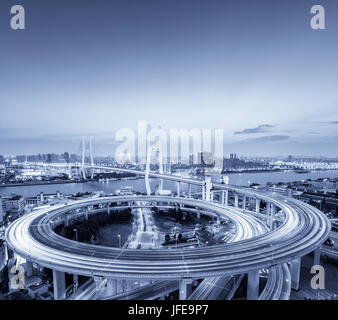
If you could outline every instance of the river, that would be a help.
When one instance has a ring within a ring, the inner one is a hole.
[[[25,197],[30,197],[37,196],[41,191],[47,194],[54,194],[58,191],[67,195],[72,194],[96,191],[102,191],[106,193],[112,193],[124,186],[132,186],[136,191],[145,192],[145,184],[143,179],[137,179],[135,180],[121,180],[106,182],[66,183],[68,184],[40,185],[4,187],[0,187],[0,196],[6,196],[12,194],[19,194]],[[234,173],[226,174],[229,178],[229,184],[241,186],[247,186],[251,183],[256,183],[264,185],[268,182],[276,183],[277,182],[289,182],[309,179],[328,178],[338,178],[338,170],[327,170],[308,173],[282,172],[241,173]],[[176,190],[175,182],[165,181],[163,185],[164,189],[171,189]],[[155,179],[151,179],[151,183],[152,191],[159,183],[159,181]],[[181,184],[181,191],[187,191],[187,184]],[[200,191],[197,186],[192,186],[192,191]]]

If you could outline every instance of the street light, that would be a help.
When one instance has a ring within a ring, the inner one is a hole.
[[[78,234],[77,229],[73,229],[73,230],[76,234],[76,241],[78,241]]]
[[[119,244],[119,248],[121,248],[121,236],[122,235],[118,234]]]

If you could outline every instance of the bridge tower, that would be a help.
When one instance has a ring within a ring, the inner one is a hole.
[[[164,173],[163,164],[162,152],[161,145],[160,143],[154,143],[147,151],[147,158],[145,176],[146,191],[148,196],[152,195],[151,194],[151,190],[149,178],[151,159],[152,153],[158,153],[159,171],[160,175]],[[163,190],[163,180],[161,179],[160,183],[159,190]]]
[[[86,172],[85,168],[87,163],[86,163],[88,158],[89,158],[90,164],[90,166],[94,166],[93,156],[92,147],[92,141],[91,136],[87,142],[83,136],[82,141],[82,155],[81,170],[83,178],[84,179],[86,179]],[[94,175],[94,171],[95,170],[91,169],[91,179],[93,179]]]

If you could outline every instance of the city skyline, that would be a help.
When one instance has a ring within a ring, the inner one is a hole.
[[[214,1],[210,4],[203,1],[184,1],[172,3],[164,1],[117,1],[111,2],[101,1],[99,6],[87,1],[81,1],[81,13],[74,1],[60,1],[51,5],[35,0],[25,4],[26,16],[26,30],[14,31],[9,28],[8,21],[10,1],[0,3],[0,39],[5,50],[0,51],[2,72],[0,76],[0,155],[75,151],[82,136],[92,136],[100,154],[113,154],[117,143],[113,141],[115,132],[122,128],[135,129],[137,121],[144,120],[168,128],[222,128],[224,132],[224,152],[255,156],[297,155],[337,157],[338,120],[337,95],[338,71],[336,36],[338,24],[335,14],[338,5],[333,1],[325,1],[327,30],[312,30],[310,24],[312,3],[308,1],[273,3],[266,1]]]
[[[173,317],[182,315],[203,316],[220,315],[215,306],[231,305],[233,301],[283,301],[338,300],[337,262],[338,256],[338,0],[278,0],[85,0],[27,1],[1,0],[0,8],[0,301],[13,302],[24,300],[38,302],[104,301],[124,310],[125,314]]]

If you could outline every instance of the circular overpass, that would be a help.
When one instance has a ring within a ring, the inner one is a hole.
[[[241,192],[247,197],[258,199],[271,203],[283,213],[283,220],[277,228],[270,230],[251,212],[211,202],[188,198],[155,196],[141,196],[105,197],[94,199],[77,201],[72,203],[45,208],[20,218],[10,225],[6,232],[6,237],[9,247],[19,255],[42,266],[67,273],[89,276],[101,276],[109,278],[167,280],[174,280],[188,278],[202,278],[246,273],[251,271],[274,267],[293,260],[305,255],[321,246],[328,236],[330,229],[330,222],[320,211],[311,206],[296,200],[279,196],[270,196],[248,189],[232,188],[237,192]],[[71,212],[75,210],[99,204],[103,206],[115,203],[130,203],[132,202],[150,202],[176,204],[190,208],[198,208],[205,214],[216,217],[229,219],[235,224],[236,230],[233,242],[226,244],[195,248],[181,249],[156,249],[152,250],[134,249],[121,249],[82,243],[67,239],[55,233],[53,228]],[[229,186],[223,188],[228,190]]]

